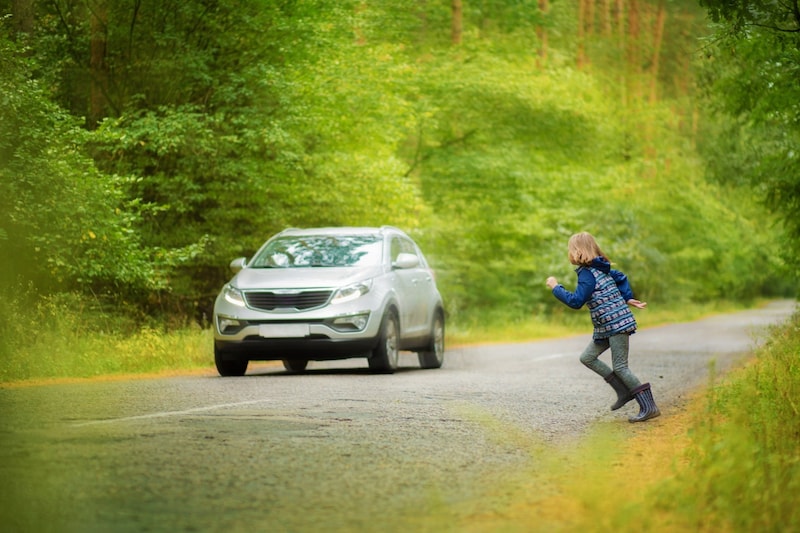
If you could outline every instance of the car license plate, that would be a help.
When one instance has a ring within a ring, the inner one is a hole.
[[[296,338],[309,336],[309,326],[306,324],[261,324],[259,327],[259,336],[267,338]]]

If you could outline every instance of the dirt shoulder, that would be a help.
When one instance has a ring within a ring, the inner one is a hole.
[[[532,480],[528,489],[513,496],[507,510],[494,509],[490,514],[473,515],[463,529],[472,533],[539,531],[637,531],[642,530],[685,531],[675,516],[651,512],[655,489],[672,479],[685,463],[685,454],[690,442],[688,431],[702,402],[702,393],[698,392],[683,404],[666,408],[660,418],[636,425],[602,424],[573,447],[547,451],[545,472]]]

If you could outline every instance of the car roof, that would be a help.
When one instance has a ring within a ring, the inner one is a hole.
[[[356,235],[373,234],[394,233],[406,235],[402,230],[391,226],[371,227],[341,226],[339,227],[296,228],[288,228],[280,232],[275,236],[326,235]]]

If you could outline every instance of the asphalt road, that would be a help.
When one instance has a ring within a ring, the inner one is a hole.
[[[598,421],[631,427],[626,418],[638,411],[635,402],[616,412],[608,411],[614,397],[610,388],[576,361],[589,336],[561,340],[449,349],[442,370],[419,370],[414,354],[402,355],[403,368],[393,375],[370,375],[363,360],[311,364],[306,375],[292,375],[275,366],[254,366],[244,378],[221,378],[213,375],[0,388],[0,529],[11,532],[165,532],[170,531],[255,532],[454,530],[473,513],[485,512],[497,503],[495,486],[536,469],[536,447],[558,447],[575,441]],[[690,391],[707,381],[710,360],[721,373],[738,363],[764,335],[767,326],[785,320],[794,309],[794,302],[776,302],[762,309],[709,318],[696,322],[642,330],[632,337],[631,369],[644,381],[650,381],[664,416],[645,424],[666,424]]]

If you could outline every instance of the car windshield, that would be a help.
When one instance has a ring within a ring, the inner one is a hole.
[[[254,257],[249,266],[253,268],[290,268],[313,267],[358,267],[380,265],[382,255],[382,239],[380,235],[369,234],[365,235],[326,235],[286,236],[273,239]]]

